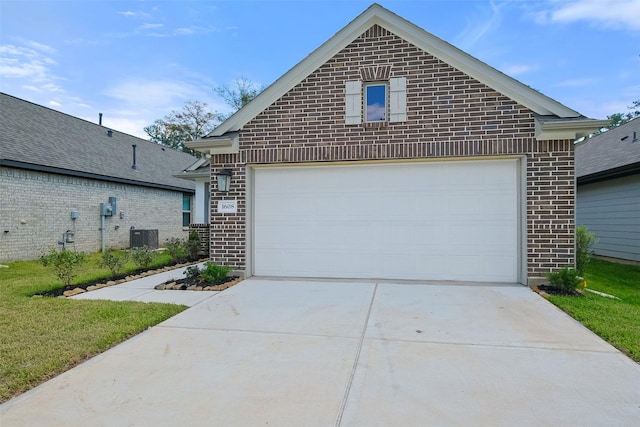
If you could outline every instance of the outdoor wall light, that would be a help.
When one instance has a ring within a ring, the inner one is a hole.
[[[222,169],[219,173],[215,175],[216,177],[218,189],[219,192],[229,192],[230,188],[231,179],[232,173],[232,169]]]

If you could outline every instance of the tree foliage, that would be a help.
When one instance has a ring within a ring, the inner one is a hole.
[[[187,100],[180,111],[173,111],[161,119],[156,120],[153,124],[143,129],[149,136],[151,141],[201,157],[200,153],[186,147],[184,143],[201,138],[208,134],[221,122],[254,99],[264,88],[243,77],[235,80],[232,85],[224,85],[213,90],[234,110],[229,114],[224,114],[209,110],[207,103],[193,100]]]
[[[214,89],[217,94],[234,110],[229,114],[220,116],[225,119],[249,103],[264,90],[264,86],[259,85],[248,80],[244,77],[235,80],[231,86],[225,85]]]
[[[188,149],[184,144],[202,137],[209,133],[220,121],[220,115],[208,109],[207,103],[192,100],[187,100],[180,111],[173,111],[161,119],[156,120],[153,124],[144,128],[144,130],[149,136],[151,141],[182,151],[198,156],[199,155],[196,151]]]
[[[630,121],[636,118],[640,117],[640,99],[633,102],[632,106],[626,107],[632,111],[625,113],[615,113],[611,115],[607,116],[607,118],[610,122],[608,128],[611,129],[621,125]]]

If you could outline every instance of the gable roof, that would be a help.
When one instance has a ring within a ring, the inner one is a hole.
[[[640,117],[617,127],[579,143],[575,149],[575,172],[579,184],[593,182],[615,177],[623,176],[635,173],[640,173]]]
[[[379,25],[412,44],[528,108],[538,116],[547,118],[537,124],[537,139],[561,139],[583,136],[604,126],[608,122],[590,119],[497,70],[377,4],[373,4],[360,15],[281,77],[244,107],[222,123],[203,139],[188,144],[189,147],[213,154],[237,151],[235,140],[227,137],[227,133],[241,130],[243,126],[298,84],[305,78],[369,29],[372,25]],[[562,119],[573,119],[570,123]]]
[[[195,187],[194,183],[173,177],[171,173],[176,173],[188,167],[196,160],[194,156],[139,138],[81,119],[5,94],[0,92],[0,166],[13,167],[150,187],[179,191],[193,192]],[[132,145],[136,145],[136,161],[137,169],[133,169],[133,149]]]

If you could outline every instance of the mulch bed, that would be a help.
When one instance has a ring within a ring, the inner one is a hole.
[[[239,276],[229,276],[215,282],[208,282],[197,277],[193,277],[171,280],[155,286],[155,289],[160,290],[177,290],[200,291],[222,291],[238,283],[242,280]]]
[[[540,285],[536,286],[532,286],[532,289],[543,296],[546,296],[543,294],[552,295],[571,296],[580,297],[584,296],[581,291],[577,290],[577,289],[569,292],[554,286],[546,285]]]
[[[114,276],[107,278],[99,279],[79,284],[74,284],[57,288],[44,292],[35,294],[34,296],[51,297],[69,296],[81,293],[119,284],[138,279],[162,272],[170,271],[175,269],[192,265],[206,261],[206,258],[201,260],[190,262],[182,262],[176,261],[155,269],[140,269],[124,274]]]

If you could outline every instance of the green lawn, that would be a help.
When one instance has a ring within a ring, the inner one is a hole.
[[[184,310],[184,306],[151,303],[71,300],[60,298],[31,297],[36,293],[62,286],[51,270],[45,268],[36,261],[8,263],[10,268],[0,268],[0,403],[67,370],[75,365]],[[91,254],[73,282],[80,283],[109,276],[108,270],[95,267],[99,254]],[[158,265],[168,262],[168,256],[160,256],[154,264]],[[128,264],[128,270],[134,270],[133,264]]]
[[[614,346],[628,355],[636,361],[640,363],[640,267],[628,265],[624,265],[598,260],[590,260],[585,276],[588,288],[616,296],[619,300],[602,297],[589,292],[584,292],[584,297],[551,296],[549,300]]]

